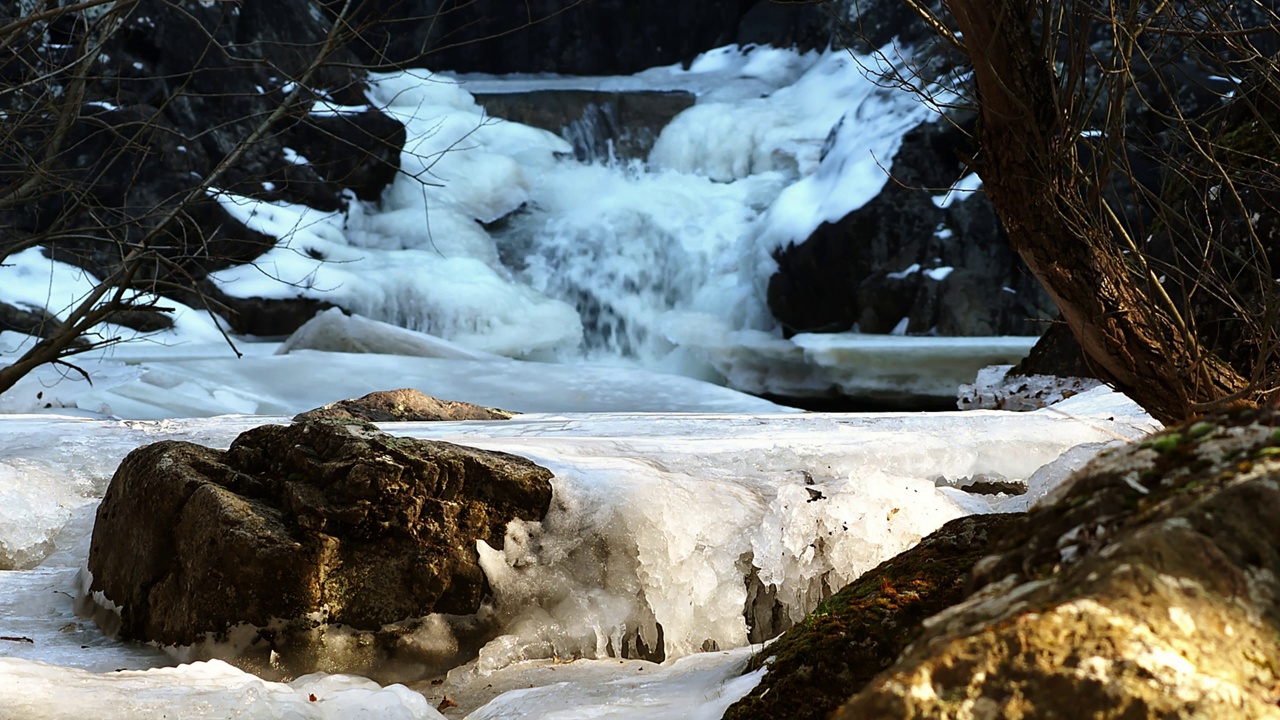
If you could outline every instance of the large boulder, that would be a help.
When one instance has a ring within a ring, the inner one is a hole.
[[[833,717],[839,720],[870,718],[1280,718],[1280,470],[1280,412],[1251,410],[1208,418],[1099,455],[1027,514],[965,518],[948,524],[911,550],[879,566],[832,598],[752,661],[770,668],[760,686],[729,711],[729,717],[826,718],[842,693],[850,697]]]
[[[191,646],[212,639],[238,638],[242,663],[251,668],[305,672],[315,669],[375,671],[378,659],[344,657],[354,647],[399,646],[399,662],[448,663],[461,644],[457,624],[421,619],[475,615],[488,591],[476,549],[478,540],[499,547],[510,520],[540,520],[551,502],[550,472],[522,458],[438,442],[392,437],[356,419],[263,426],[243,433],[226,452],[169,440],[132,451],[117,470],[97,513],[81,605],[110,635],[168,646]],[[225,653],[225,648],[195,646],[195,656]]]
[[[1280,413],[1249,411],[1203,420],[1099,457],[997,540],[995,553],[975,565],[969,598],[922,624],[923,631],[893,667],[852,698],[836,718],[932,718],[943,717],[1248,718],[1279,717],[1280,651]]]

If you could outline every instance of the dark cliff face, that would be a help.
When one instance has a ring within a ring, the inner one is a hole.
[[[519,4],[495,0],[393,0],[370,3],[358,16],[357,25],[366,18],[378,21],[363,31],[355,49],[363,61],[378,65],[404,66],[421,65],[434,69],[494,73],[527,72],[554,72],[574,74],[619,74],[662,63],[659,57],[675,63],[695,47],[706,48],[732,41],[725,29],[732,26],[738,3],[694,4],[628,2],[624,0],[539,0]],[[672,30],[680,20],[684,30],[678,34]]]
[[[17,57],[0,58],[0,69],[15,90],[1,97],[0,185],[11,186],[31,177],[33,158],[45,159],[32,202],[6,206],[0,213],[0,233],[19,241],[32,234],[51,238],[61,256],[104,277],[123,253],[117,243],[138,242],[180,206],[187,206],[153,246],[198,274],[226,262],[252,259],[272,242],[238,224],[203,193],[190,194],[215,168],[225,164],[213,186],[241,194],[299,202],[323,209],[339,208],[341,184],[321,176],[315,168],[289,162],[284,151],[289,139],[280,133],[308,110],[314,97],[304,92],[292,96],[295,107],[262,133],[262,124],[286,101],[288,83],[301,79],[328,32],[328,22],[301,0],[282,0],[265,9],[234,3],[193,4],[149,0],[98,23],[91,13],[68,13],[47,24],[35,23],[16,33],[10,43]],[[309,75],[307,86],[339,92],[357,87],[362,75],[351,67],[353,57],[339,46],[329,57],[331,65]],[[304,150],[323,157],[329,137]],[[256,132],[262,136],[244,153],[237,148]],[[53,129],[65,121],[69,128],[64,136]],[[0,22],[16,18],[0,10]],[[81,228],[68,234],[59,228]]]
[[[440,70],[493,73],[544,72],[583,75],[629,74],[651,67],[686,62],[705,50],[732,43],[820,49],[833,45],[864,52],[895,42],[908,46],[930,38],[928,27],[900,0],[823,0],[788,3],[760,0],[693,3],[676,0],[533,0],[517,3],[500,0],[370,0],[356,8],[352,23],[361,36],[352,48],[364,63],[381,67],[427,67]],[[342,6],[337,0],[326,0],[332,13]],[[928,4],[937,12],[940,2],[934,0]]]
[[[375,111],[332,117],[309,116],[314,101],[326,95],[337,102],[362,103],[363,70],[342,43],[326,44],[332,23],[307,0],[282,0],[270,3],[191,3],[172,0],[145,0],[125,7],[64,13],[46,22],[18,23],[17,8],[0,8],[0,22],[20,25],[6,43],[12,52],[0,58],[0,76],[11,91],[0,95],[0,188],[27,187],[28,199],[0,207],[0,251],[34,241],[48,254],[104,278],[117,270],[132,247],[142,247],[157,260],[135,274],[138,284],[165,283],[184,300],[200,303],[183,292],[210,271],[255,259],[277,241],[238,222],[213,196],[216,189],[256,199],[299,203],[327,211],[343,208],[345,187],[363,199],[376,198],[397,172],[404,133],[401,123]],[[312,159],[311,165],[291,160],[295,155]],[[149,317],[167,324],[165,315]]]
[[[1011,250],[990,202],[979,192],[957,192],[947,199],[947,188],[969,172],[961,160],[968,143],[964,130],[941,121],[925,123],[906,135],[890,167],[893,178],[872,201],[835,222],[822,224],[810,237],[775,252],[778,270],[769,280],[767,298],[771,311],[786,333],[860,331],[866,333],[901,332],[950,336],[1035,335],[1052,316],[1053,303]]]
[[[426,66],[432,69],[492,73],[528,72],[585,75],[630,74],[646,68],[688,61],[703,51],[726,44],[751,42],[811,47],[826,46],[824,7],[806,5],[778,6],[763,0],[735,0],[713,3],[694,3],[675,0],[533,0],[514,4],[505,0],[373,0],[359,8],[353,24],[360,28],[361,41],[352,46],[363,62],[382,67]]]

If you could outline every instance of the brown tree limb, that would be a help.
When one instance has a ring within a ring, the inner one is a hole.
[[[1224,400],[1258,401],[1251,383],[1220,359],[1202,353],[1168,312],[1136,282],[1126,258],[1108,228],[1108,223],[1085,206],[1080,180],[1084,175],[1074,151],[1075,142],[1053,70],[1036,41],[1027,19],[1032,6],[1024,0],[949,0],[948,5],[973,66],[979,112],[977,139],[981,154],[977,170],[1017,252],[1053,298],[1082,348],[1101,374],[1166,425],[1182,421]]]

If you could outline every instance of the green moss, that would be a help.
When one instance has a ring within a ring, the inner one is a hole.
[[[1194,424],[1188,429],[1188,438],[1197,439],[1209,434],[1218,427],[1216,424],[1202,421]]]
[[[1162,434],[1143,443],[1143,447],[1149,447],[1162,454],[1168,453],[1174,451],[1185,439],[1181,433],[1175,432]]]

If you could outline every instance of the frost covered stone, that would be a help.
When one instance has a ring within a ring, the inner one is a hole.
[[[327,640],[366,647],[418,632],[425,655],[458,649],[451,629],[427,622],[388,631],[384,626],[435,613],[475,614],[488,588],[474,549],[478,540],[501,546],[504,529],[511,520],[539,521],[551,502],[550,472],[520,457],[433,441],[396,438],[356,419],[262,426],[241,434],[225,452],[183,442],[165,441],[135,450],[120,465],[98,511],[88,563],[91,579],[80,600],[109,634],[183,647],[247,623],[230,635],[249,656],[264,656],[271,665],[295,671],[312,669],[314,645]],[[350,631],[380,631],[381,637],[351,635]]]

